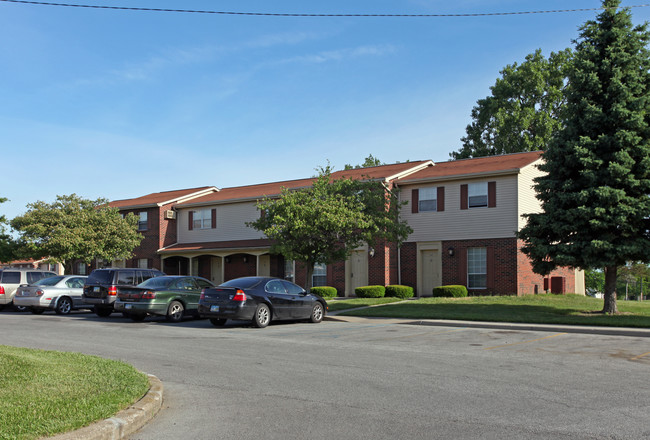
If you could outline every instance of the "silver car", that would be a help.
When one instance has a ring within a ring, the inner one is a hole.
[[[92,306],[83,302],[82,297],[84,283],[87,277],[75,275],[69,275],[65,276],[55,276],[43,279],[27,286],[22,286],[17,289],[14,299],[14,305],[27,307],[32,313],[37,314],[43,313],[46,309],[52,309],[58,314],[69,314],[73,309],[92,308]]]
[[[58,275],[51,271],[46,271],[37,269],[25,268],[6,268],[4,269],[0,269],[0,311],[7,305],[11,305],[16,291],[19,286],[24,285],[32,284],[44,278]],[[14,307],[21,312],[25,309],[19,306]]]

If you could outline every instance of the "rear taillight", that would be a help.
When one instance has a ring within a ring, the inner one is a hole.
[[[237,289],[235,294],[233,298],[231,299],[234,301],[239,301],[243,302],[247,299],[246,295],[243,290],[239,289]]]
[[[156,293],[153,291],[144,291],[142,295],[142,299],[155,299],[156,297]]]
[[[116,296],[117,294],[117,287],[115,286],[110,286],[108,289],[108,295],[111,296]]]
[[[3,286],[0,286],[0,295],[5,295],[5,290]]]
[[[40,290],[38,290],[35,292],[36,296],[42,296],[44,293],[44,291],[39,289]]]

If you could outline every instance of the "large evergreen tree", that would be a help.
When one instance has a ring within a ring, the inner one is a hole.
[[[617,269],[628,261],[650,261],[650,197],[650,59],[647,46],[650,36],[646,25],[633,27],[629,9],[618,9],[620,0],[603,0],[604,11],[594,20],[588,21],[581,27],[567,89],[567,116],[564,121],[565,126],[543,154],[544,162],[539,168],[547,173],[536,180],[536,187],[542,207],[542,213],[528,215],[528,224],[519,234],[527,243],[523,249],[531,258],[537,273],[546,273],[558,266],[570,266],[584,268],[603,268],[605,273],[605,297],[603,313],[617,313],[616,286]]]
[[[466,135],[461,140],[463,144],[461,149],[449,155],[454,159],[460,159],[529,151],[543,150],[555,132],[561,128],[561,114],[564,108],[565,100],[563,92],[571,58],[571,51],[566,49],[545,58],[540,50],[528,55],[523,63],[509,65],[501,70],[501,76],[491,88],[491,95],[479,100],[471,112],[472,122],[466,129]]]

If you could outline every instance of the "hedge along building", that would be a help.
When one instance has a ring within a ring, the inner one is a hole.
[[[539,212],[540,208],[533,186],[533,179],[541,174],[536,165],[541,161],[541,152],[529,152],[437,163],[433,166],[399,179],[396,183],[401,190],[402,199],[410,206],[401,213],[414,231],[400,249],[400,283],[414,287],[419,296],[431,296],[433,287],[454,284],[465,285],[472,294],[529,294],[550,291],[557,293],[584,293],[584,272],[570,268],[561,268],[545,277],[533,273],[530,261],[521,251],[522,243],[515,234],[526,224],[523,214]]]
[[[305,284],[306,270],[300,263],[289,261],[271,251],[271,243],[261,232],[249,227],[247,223],[256,220],[261,214],[256,205],[257,201],[267,197],[278,197],[283,188],[295,190],[310,187],[315,178],[304,179],[228,188],[176,205],[177,219],[177,243],[160,249],[163,260],[163,271],[173,274],[176,267],[188,267],[188,273],[205,277],[217,283],[240,276],[255,275],[277,276],[294,281],[301,285]],[[318,265],[312,277],[312,285],[328,285],[337,288],[339,295],[352,296],[355,287],[371,284],[396,284],[399,276],[397,251],[395,245],[388,244],[372,249],[366,247],[356,250],[347,261],[326,266]],[[332,178],[372,179],[382,181],[388,188],[397,180],[434,165],[428,160],[333,172]]]

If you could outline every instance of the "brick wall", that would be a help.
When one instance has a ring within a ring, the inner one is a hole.
[[[160,269],[162,265],[160,257],[157,253],[159,246],[160,229],[161,225],[160,223],[162,215],[157,207],[152,208],[146,208],[122,211],[120,212],[126,215],[132,213],[138,218],[140,212],[147,212],[147,216],[148,222],[146,230],[140,232],[143,236],[141,243],[133,250],[132,257],[126,260],[126,267],[137,267],[139,259],[148,259],[150,267]]]
[[[407,242],[402,245],[400,252],[401,262],[400,266],[401,278],[401,284],[412,287],[414,291],[417,290],[417,244],[414,242]]]
[[[544,277],[533,272],[531,261],[523,252],[519,251],[517,257],[518,279],[518,286],[517,295],[521,296],[527,294],[544,293]],[[575,293],[575,269],[565,267],[554,270],[548,277],[565,277],[565,283],[566,289],[564,293]],[[519,240],[517,244],[519,250],[523,245],[523,241]]]
[[[229,260],[224,259],[224,282],[235,278],[247,276],[256,276],[257,262],[255,256],[244,254],[236,254],[225,257]],[[246,261],[243,261],[245,257]]]

